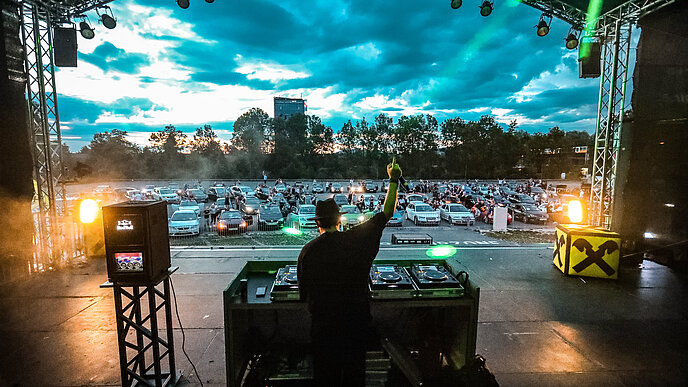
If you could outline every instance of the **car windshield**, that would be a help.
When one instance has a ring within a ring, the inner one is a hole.
[[[343,201],[348,201],[347,197],[344,195],[336,195],[334,198],[335,201],[340,200],[338,201],[345,200]]]
[[[339,183],[333,183],[332,186],[335,187],[341,187],[341,184]]]
[[[251,191],[250,187],[245,186],[242,186],[238,187],[241,192],[251,192],[252,190]]]
[[[259,200],[255,198],[248,198],[245,200],[245,204],[251,206],[257,206],[260,204],[260,200]]]
[[[171,220],[174,221],[192,221],[197,219],[195,213],[191,212],[176,212],[172,215]]]
[[[277,184],[274,186],[277,188],[284,188],[286,187],[285,184],[281,183]]]
[[[260,210],[261,215],[281,215],[281,211],[280,211],[279,207],[275,206],[262,206],[261,205]]]
[[[449,207],[449,211],[452,212],[468,212],[468,209],[462,205],[458,205],[458,204],[456,205],[450,205]]]
[[[224,195],[226,190],[224,187],[215,187],[215,191],[217,195]]]
[[[356,213],[360,213],[359,208],[353,205],[344,205],[346,206],[342,206],[342,212],[345,212],[351,214]]]
[[[189,192],[197,196],[198,195],[205,193],[199,189],[190,189]]]
[[[226,199],[224,198],[219,198],[221,199],[217,199],[216,204],[218,206],[225,206],[226,202]]]
[[[418,204],[415,209],[417,213],[418,212],[433,212],[434,210],[429,205],[425,204]]]
[[[180,202],[180,206],[197,206],[197,202],[192,200],[184,200]]]
[[[536,211],[538,210],[535,206],[526,204],[523,205],[524,210],[531,211]]]
[[[241,217],[240,213],[237,211],[223,211],[221,214],[220,218],[223,219],[240,219]]]
[[[542,188],[538,187],[532,187],[531,190],[531,192],[536,193],[541,193],[545,191]]]
[[[159,190],[160,194],[174,194],[175,192],[173,190],[169,189],[161,189]]]
[[[422,196],[418,195],[409,195],[407,198],[409,202],[414,201],[422,201]]]
[[[301,206],[300,211],[298,212],[305,214],[310,214],[315,213],[315,206]]]

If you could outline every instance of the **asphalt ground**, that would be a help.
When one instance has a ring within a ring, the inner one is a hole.
[[[688,323],[688,280],[686,276],[648,261],[621,266],[617,281],[565,276],[552,266],[552,245],[502,245],[459,246],[454,257],[481,290],[478,320],[477,350],[485,359],[501,386],[685,386],[688,382],[688,332],[684,329]],[[0,386],[121,386],[112,290],[98,287],[107,279],[104,259],[88,259],[66,270],[34,276],[26,280],[0,286],[0,341],[4,344],[0,353]],[[224,320],[221,293],[248,260],[295,259],[300,247],[245,246],[232,248],[171,248],[172,265],[180,268],[172,277],[178,311],[185,331],[174,321],[176,365],[183,373],[182,386],[199,384],[191,365],[182,352],[182,333],[185,338],[185,348],[206,386],[226,386],[225,366]],[[378,258],[420,258],[425,256],[427,246],[382,246]]]

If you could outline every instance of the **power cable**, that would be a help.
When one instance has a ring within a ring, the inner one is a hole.
[[[176,295],[174,287],[170,276],[170,283],[172,291],[174,301],[175,311],[179,325],[182,335],[182,351],[192,367],[201,386],[202,387],[204,386],[199,374],[194,363],[190,358],[185,349],[185,334],[180,317],[178,310]],[[172,329],[172,327],[168,327],[168,329]]]

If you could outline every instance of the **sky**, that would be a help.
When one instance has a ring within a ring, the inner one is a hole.
[[[118,25],[112,31],[99,24],[94,11],[87,14],[96,31],[94,40],[78,39],[78,68],[57,68],[56,81],[62,136],[73,152],[88,144],[95,133],[119,129],[128,131],[130,141],[145,147],[150,134],[172,124],[191,135],[196,128],[209,123],[223,141],[230,140],[234,121],[250,108],[259,107],[273,117],[273,96],[307,98],[308,114],[317,115],[337,132],[348,119],[372,121],[381,112],[396,118],[402,115],[433,114],[440,122],[453,116],[473,121],[488,113],[505,125],[514,120],[527,132],[547,131],[551,127],[594,132],[600,79],[578,79],[577,50],[567,50],[563,43],[570,26],[554,18],[549,35],[539,38],[534,31],[541,12],[512,0],[496,0],[492,16],[479,16],[479,0],[466,0],[458,10],[451,9],[449,0],[402,0],[392,1],[350,0],[216,0],[211,5],[201,0],[192,0],[189,9],[180,9],[174,0],[116,0],[110,4]]]

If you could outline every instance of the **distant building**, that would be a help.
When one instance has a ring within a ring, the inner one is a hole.
[[[299,98],[294,98],[274,97],[274,118],[281,118],[286,120],[293,115],[298,113],[305,114],[307,110],[306,100]]]

